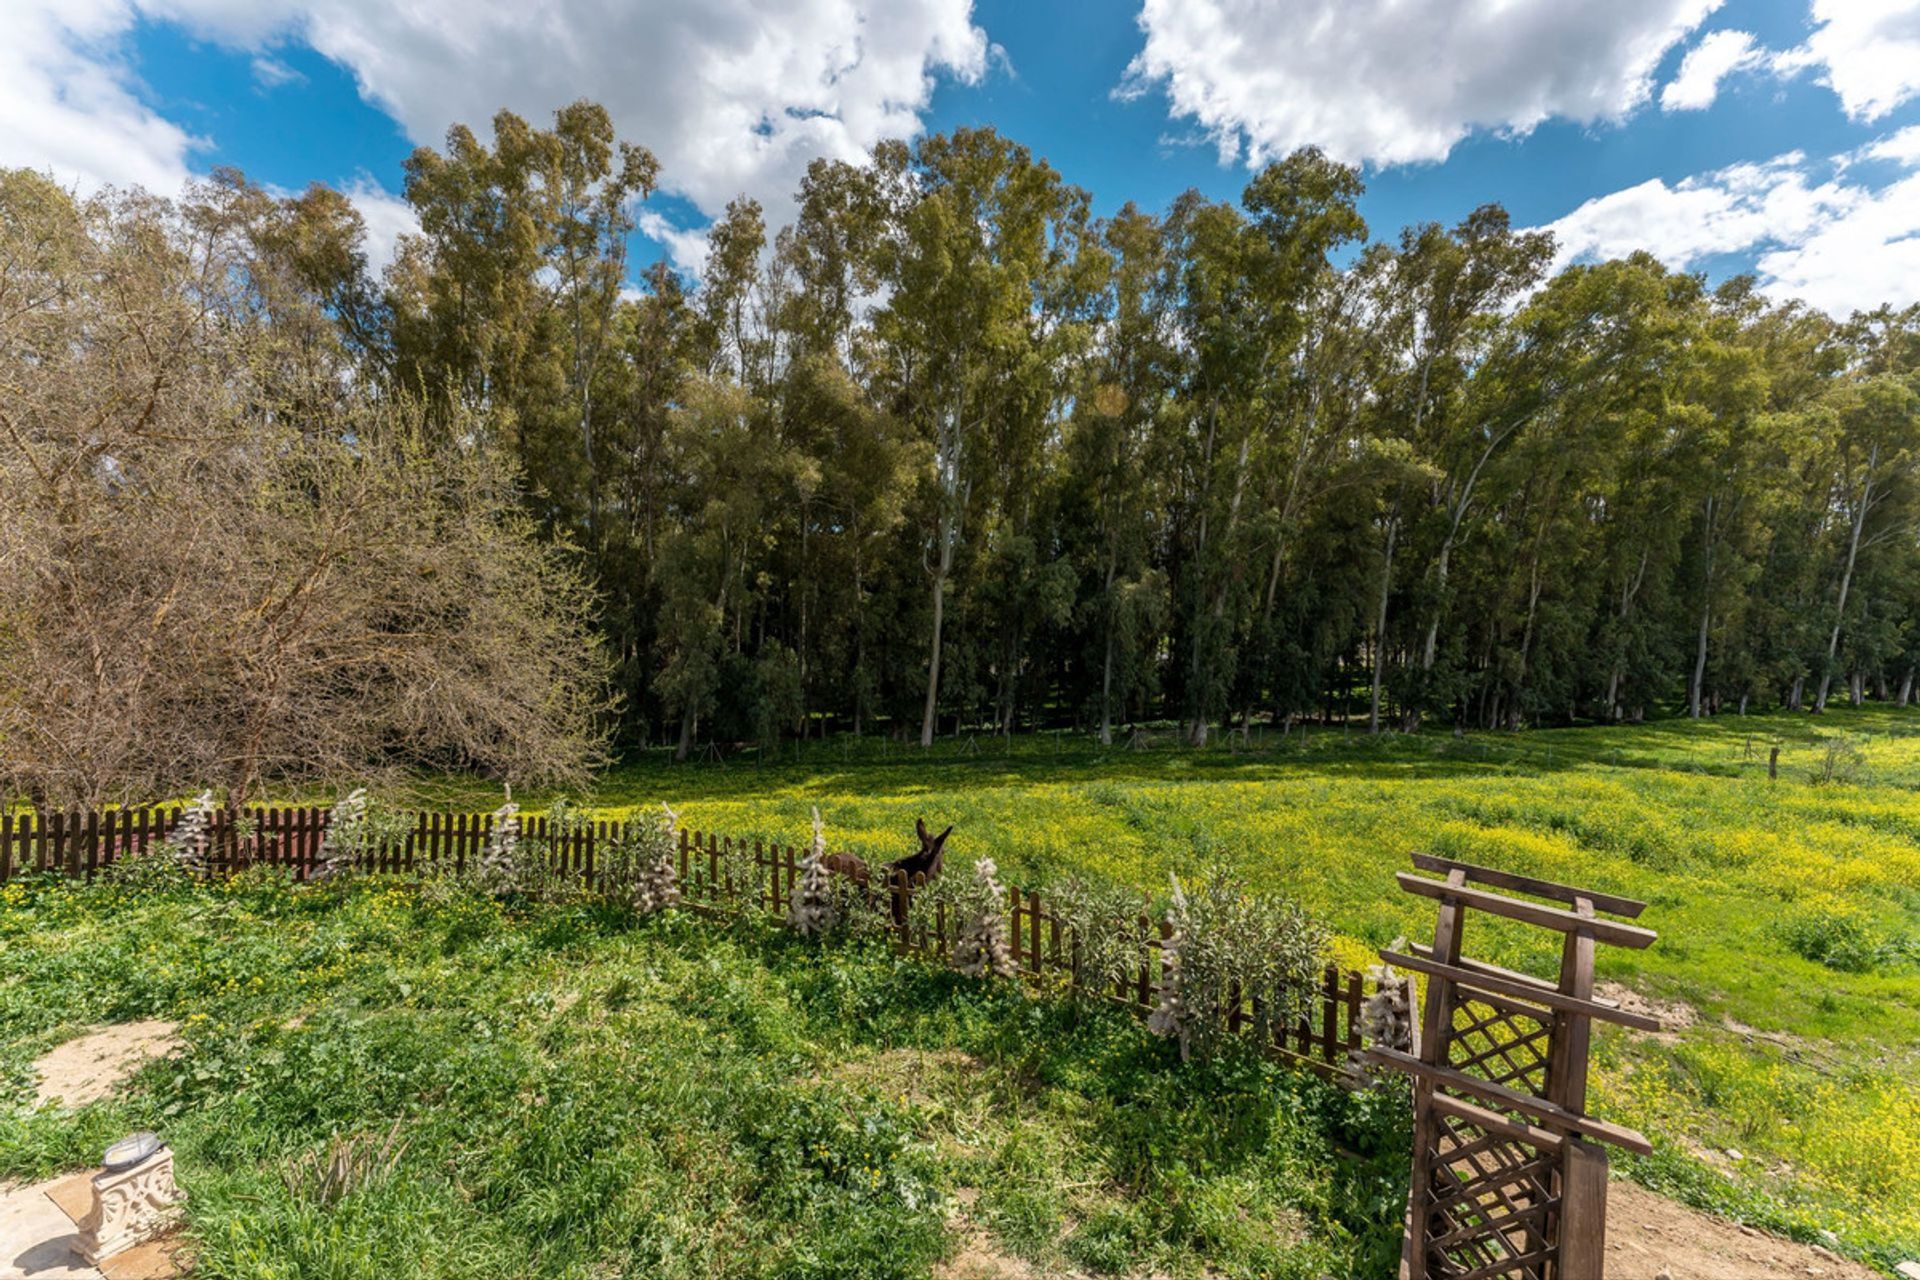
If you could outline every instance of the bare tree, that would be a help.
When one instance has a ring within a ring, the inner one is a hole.
[[[288,309],[320,303],[290,290],[243,220],[293,215],[289,207],[204,199],[181,210],[147,198],[76,201],[41,177],[0,173],[0,776],[40,803],[98,805],[213,783],[242,804],[267,781],[339,776],[397,764],[480,768],[519,779],[577,777],[598,757],[607,669],[593,630],[593,600],[567,549],[542,539],[521,506],[514,473],[486,444],[485,424],[457,419],[444,431],[406,400],[377,397],[344,374],[330,326],[287,323]]]

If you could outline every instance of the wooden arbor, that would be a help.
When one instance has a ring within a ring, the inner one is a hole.
[[[1401,888],[1439,902],[1433,946],[1380,954],[1387,963],[1428,976],[1426,1003],[1412,1054],[1385,1048],[1368,1049],[1369,1060],[1413,1077],[1415,1128],[1409,1219],[1403,1263],[1408,1280],[1603,1280],[1609,1144],[1646,1155],[1652,1148],[1640,1133],[1589,1117],[1585,1112],[1591,1019],[1656,1031],[1661,1024],[1592,994],[1595,943],[1645,948],[1657,934],[1601,915],[1636,917],[1645,906],[1638,901],[1416,853],[1414,864],[1445,879],[1399,873]],[[1564,938],[1557,982],[1462,957],[1464,926],[1469,909],[1561,932]]]

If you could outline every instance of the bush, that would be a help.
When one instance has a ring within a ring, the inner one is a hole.
[[[1840,971],[1854,973],[1869,971],[1884,960],[1889,949],[1877,936],[1871,921],[1864,913],[1836,899],[1821,896],[1796,909],[1782,922],[1781,932],[1788,946],[1804,958]]]

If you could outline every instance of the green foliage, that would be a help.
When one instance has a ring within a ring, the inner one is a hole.
[[[338,799],[330,811],[326,830],[319,856],[320,864],[317,874],[324,878],[363,867],[371,856],[404,840],[410,829],[412,814],[363,787],[354,788]]]
[[[213,1274],[577,1276],[601,1271],[662,1277],[921,1276],[967,1237],[1055,1272],[1077,1260],[1121,1272],[1358,1275],[1395,1248],[1397,1220],[1377,1207],[1404,1198],[1405,1125],[1302,1074],[1238,1055],[1184,1068],[1125,1015],[1031,1000],[1010,984],[976,984],[861,944],[819,948],[785,933],[630,913],[584,902],[512,906],[474,894],[438,898],[376,875],[299,886],[257,871],[219,886],[151,893],[28,880],[7,887],[0,918],[0,1177],[35,1177],[91,1160],[111,1135],[152,1126],[173,1145],[199,1267]],[[145,1016],[181,1021],[181,1056],[149,1065],[116,1099],[71,1112],[31,1105],[26,1063],[78,1025]]]
[[[1309,917],[1293,900],[1275,894],[1253,892],[1245,880],[1216,869],[1186,893],[1183,958],[1188,989],[1204,991],[1206,1002],[1216,1008],[1227,1008],[1234,991],[1252,1003],[1254,1020],[1263,1035],[1270,1035],[1273,1025],[1290,1023],[1304,1010],[1325,964],[1328,935],[1324,926]]]
[[[1781,935],[1793,952],[1809,960],[1843,972],[1863,973],[1898,962],[1913,949],[1881,934],[1871,913],[1826,894],[1815,894],[1797,904],[1782,920]]]
[[[833,847],[877,861],[899,856],[916,817],[954,825],[946,877],[957,885],[973,858],[992,857],[1004,880],[1068,896],[1075,877],[1130,916],[1172,871],[1191,884],[1222,868],[1259,893],[1282,892],[1337,930],[1330,953],[1343,967],[1366,968],[1395,937],[1423,938],[1432,928],[1431,905],[1392,889],[1412,848],[1641,898],[1660,940],[1644,952],[1601,949],[1599,978],[1690,1007],[1696,1020],[1670,1041],[1599,1028],[1593,1108],[1656,1136],[1668,1165],[1734,1146],[1748,1159],[1701,1165],[1726,1194],[1700,1203],[1793,1203],[1800,1220],[1832,1227],[1852,1249],[1920,1250],[1912,1187],[1891,1192],[1869,1172],[1876,1164],[1920,1169],[1920,1160],[1883,1155],[1901,1144],[1920,1082],[1908,1047],[1920,1041],[1920,1018],[1911,998],[1920,934],[1920,729],[1893,709],[1836,707],[1820,718],[1779,714],[1514,734],[1351,736],[1312,725],[1194,749],[1133,749],[1033,734],[975,750],[945,742],[928,755],[873,741],[808,744],[803,755],[763,768],[671,766],[662,756],[642,757],[603,778],[597,794],[608,812],[663,792],[678,797],[688,826],[786,842],[805,831],[811,804],[833,815]],[[1560,954],[1537,930],[1487,920],[1476,926],[1471,953],[1506,966],[1551,973]],[[1693,1044],[1717,1045],[1717,1078],[1741,1084],[1755,1105],[1732,1112],[1679,1059]],[[1837,737],[1866,758],[1854,785],[1816,786],[1808,777]],[[1810,958],[1793,944],[1790,927],[1815,954],[1847,957],[1845,969]],[[1769,747],[1781,747],[1778,780],[1768,780]],[[468,786],[445,793],[453,804],[484,793]]]

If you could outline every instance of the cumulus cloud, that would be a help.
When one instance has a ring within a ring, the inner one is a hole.
[[[1777,63],[1783,72],[1812,66],[1839,97],[1845,112],[1854,119],[1872,122],[1920,94],[1920,0],[1812,0],[1811,17],[1817,26],[1804,46],[1780,56]]]
[[[437,144],[454,122],[481,130],[502,106],[543,124],[556,108],[585,95],[607,106],[622,136],[652,149],[662,162],[662,182],[712,216],[743,191],[778,212],[815,156],[855,160],[882,138],[914,135],[940,76],[972,82],[987,74],[990,47],[966,0],[658,0],[613,5],[597,0],[560,0],[544,5],[475,4],[468,0],[180,0],[141,0],[211,39],[253,50],[287,38],[300,40],[352,72],[363,96],[390,114],[416,143]]]
[[[0,164],[51,171],[59,179],[87,188],[139,185],[171,194],[190,174],[190,158],[199,141],[152,110],[139,96],[137,79],[120,46],[135,17],[126,0],[78,0],[56,4],[27,0],[7,5],[4,38],[0,38]]]
[[[709,250],[708,238],[702,230],[679,227],[656,210],[644,209],[638,214],[637,224],[640,231],[666,249],[669,260],[678,271],[698,279],[703,273]]]
[[[1864,149],[1863,156],[1899,162],[1908,172],[1879,188],[1849,180],[1844,161],[1814,162],[1796,151],[1762,163],[1736,165],[1669,185],[1657,179],[1589,201],[1548,227],[1556,236],[1561,262],[1618,256],[1645,249],[1675,269],[1691,269],[1717,254],[1752,254],[1763,289],[1779,297],[1796,297],[1838,316],[1891,303],[1900,307],[1920,300],[1920,173],[1911,172],[1920,162],[1919,130],[1904,130]]]
[[[1257,165],[1302,145],[1317,144],[1342,161],[1387,164],[1444,160],[1456,143],[1477,128],[1521,134],[1554,117],[1583,122],[1618,121],[1647,100],[1659,60],[1716,9],[1721,0],[1614,0],[1572,5],[1562,0],[1420,0],[1290,0],[1146,0],[1138,20],[1146,38],[1120,90],[1124,97],[1163,87],[1175,115],[1193,119],[1211,135],[1224,161]]]
[[[175,191],[191,171],[196,141],[143,103],[125,51],[137,18],[177,23],[195,36],[250,55],[260,84],[271,87],[292,72],[273,55],[284,42],[303,42],[351,72],[363,97],[390,114],[416,143],[439,144],[454,123],[468,123],[485,136],[492,115],[504,106],[541,125],[556,108],[585,95],[608,106],[623,137],[650,147],[662,161],[662,183],[711,216],[741,192],[756,197],[779,222],[809,161],[820,156],[856,160],[882,138],[914,136],[941,76],[972,83],[986,74],[993,54],[967,0],[646,0],[610,6],[601,0],[558,0],[544,5],[475,3],[465,0],[66,0],[8,0],[8,39],[0,42],[0,163],[35,165],[87,184],[137,182],[161,192]],[[368,216],[371,239],[398,226],[393,199],[364,181],[350,193]],[[693,233],[666,230],[679,258]]]
[[[1662,91],[1660,105],[1664,111],[1700,110],[1710,106],[1717,96],[1722,80],[1736,71],[1761,64],[1765,59],[1750,33],[1736,30],[1717,30],[1706,35],[1685,57],[1675,77]]]

